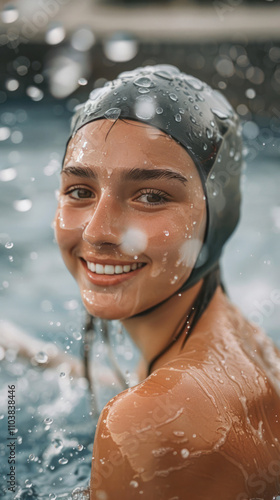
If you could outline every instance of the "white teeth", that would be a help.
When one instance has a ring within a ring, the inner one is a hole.
[[[103,265],[99,264],[96,264],[96,268],[95,272],[98,274],[104,274],[104,269]]]
[[[114,266],[112,265],[105,265],[105,274],[112,274],[110,275],[114,274]]]
[[[94,263],[88,262],[87,263],[88,269],[93,272],[95,272],[95,270],[96,268]]]
[[[95,264],[91,262],[87,262],[87,266],[90,271],[95,273],[97,274],[106,275],[110,275],[127,273],[143,266],[143,264],[141,263],[134,263],[130,265],[123,265],[125,266],[117,265],[115,266],[111,265],[107,265]]]

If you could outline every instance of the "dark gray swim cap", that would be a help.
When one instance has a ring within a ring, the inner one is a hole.
[[[154,126],[168,134],[186,149],[196,166],[201,178],[206,198],[208,215],[206,231],[203,245],[191,275],[179,291],[185,290],[191,287],[217,265],[225,242],[234,230],[239,220],[240,208],[240,176],[242,164],[242,151],[241,130],[238,117],[226,99],[218,92],[196,78],[181,72],[178,68],[170,65],[157,65],[138,68],[132,71],[121,73],[116,80],[107,83],[102,87],[92,91],[87,102],[77,107],[71,123],[72,138],[79,128],[91,121],[104,118],[115,120],[119,118],[135,120]]]

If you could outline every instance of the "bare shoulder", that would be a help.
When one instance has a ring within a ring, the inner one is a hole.
[[[249,494],[257,497],[260,492],[264,498],[272,498],[277,489],[275,470],[280,473],[279,395],[273,390],[266,373],[231,335],[226,335],[217,343],[199,344],[199,335],[189,346],[187,351],[160,368],[140,384],[119,394],[106,405],[99,419],[94,446],[91,485],[91,500],[100,498],[132,500],[139,497],[166,500],[173,498],[185,499],[187,490],[192,500],[209,499],[232,499],[245,500]],[[265,471],[269,480],[263,480],[261,471]],[[274,468],[268,477],[271,464]]]
[[[208,497],[213,479],[219,472],[215,472],[198,487],[197,482],[200,475],[216,468],[217,462],[213,451],[223,442],[228,430],[213,407],[211,400],[203,402],[203,397],[198,394],[199,386],[190,376],[188,383],[181,371],[171,367],[159,369],[135,388],[125,391],[109,402],[104,409],[99,420],[95,437],[91,483],[91,500],[98,499],[101,494],[106,498],[114,500],[120,498],[131,500],[138,497],[166,500],[173,498],[186,498],[186,488],[192,495],[192,499],[218,498],[218,489]]]

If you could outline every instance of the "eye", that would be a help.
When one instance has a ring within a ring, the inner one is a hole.
[[[88,189],[80,187],[76,187],[78,188],[73,188],[65,193],[65,194],[70,196],[71,198],[79,200],[84,199],[86,199],[94,197],[94,194]]]
[[[151,189],[145,189],[141,191],[141,195],[136,200],[141,201],[147,205],[162,205],[168,202],[169,200],[167,194],[159,190]]]

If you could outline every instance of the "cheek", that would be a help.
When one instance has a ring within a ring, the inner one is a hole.
[[[77,244],[77,241],[81,239],[82,235],[82,229],[78,227],[74,229],[69,228],[63,223],[64,219],[62,215],[62,212],[60,208],[58,208],[55,216],[53,225],[55,237],[59,247],[62,254],[67,251],[71,249],[73,246]]]
[[[147,252],[153,263],[152,275],[157,276],[161,273],[166,273],[171,276],[174,272],[185,273],[187,269],[192,268],[195,263],[203,242],[205,230],[205,221],[204,210],[193,208],[184,212],[179,212],[169,219],[157,220],[153,226],[148,231],[148,239]]]

